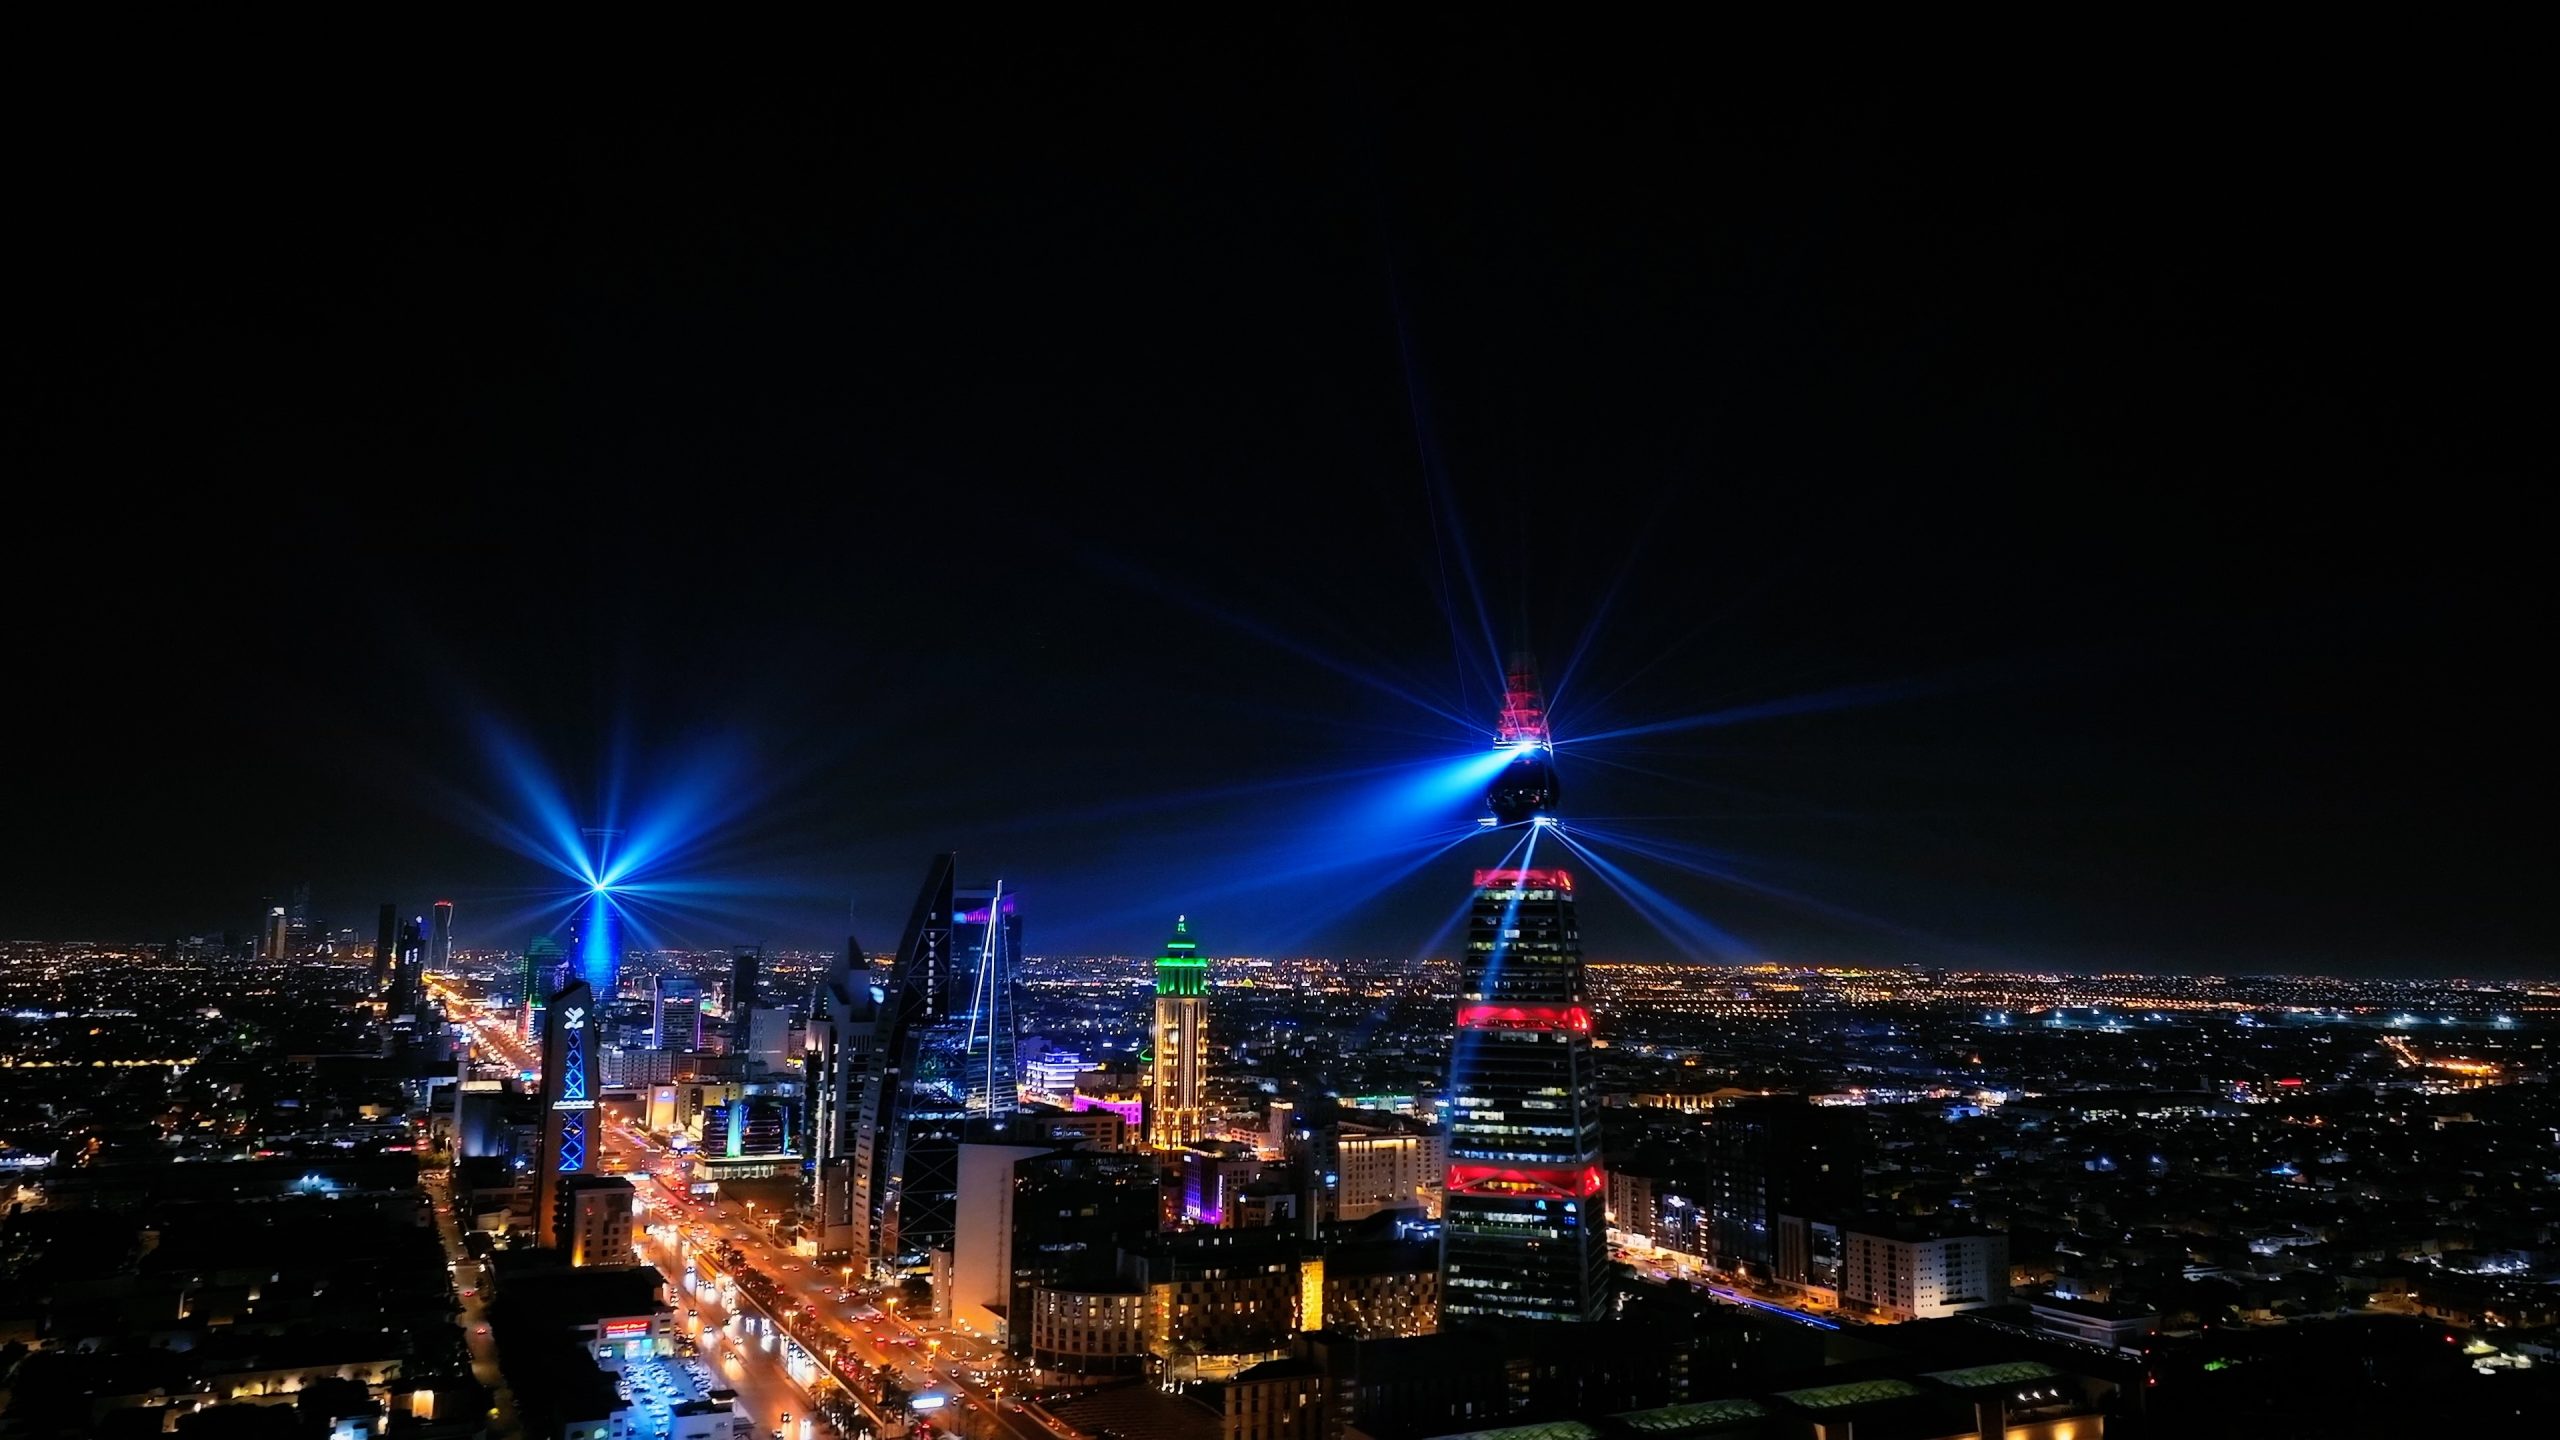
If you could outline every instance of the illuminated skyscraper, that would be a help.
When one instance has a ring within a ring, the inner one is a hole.
[[[586,982],[598,995],[610,997],[616,993],[622,959],[620,914],[614,900],[601,887],[592,892],[578,913],[568,949],[574,958],[578,978]]]
[[[691,1052],[701,1049],[702,1031],[701,1019],[702,989],[700,982],[692,977],[680,975],[660,975],[655,978],[652,1006],[652,1031],[655,1050],[672,1052]]]
[[[936,855],[911,911],[875,1021],[873,1041],[881,1067],[866,1083],[857,1135],[855,1211],[865,1236],[855,1255],[879,1269],[917,1266],[938,1241],[945,1245],[955,1222],[958,1146],[966,1121],[965,1034],[952,1024],[953,971],[952,942],[956,854]]]
[[[426,958],[427,973],[444,973],[449,972],[452,944],[453,901],[439,900],[431,909],[432,921]]]
[[[520,980],[522,999],[522,1021],[521,1038],[530,1046],[544,1035],[543,1019],[547,995],[568,982],[563,972],[567,961],[566,951],[546,934],[531,938],[522,956]]]
[[[1496,832],[1521,863],[1477,871],[1451,1061],[1449,1155],[1442,1229],[1441,1318],[1446,1328],[1499,1319],[1590,1321],[1601,1317],[1606,1301],[1605,1178],[1581,953],[1570,873],[1530,862],[1559,795],[1540,691],[1525,659],[1509,675],[1497,744],[1512,753],[1487,795]]]
[[[965,1108],[972,1117],[987,1117],[990,1129],[1001,1135],[1020,1108],[1015,982],[1021,939],[1021,920],[1017,896],[1005,892],[1000,883],[988,890],[971,890],[956,894],[953,926],[954,982],[963,992],[955,994],[950,1008],[965,1030],[963,1063],[966,1067]]]
[[[424,945],[421,928],[423,921],[421,917],[401,924],[396,947],[393,983],[387,1013],[392,1016],[417,1014],[423,1005],[423,975]]]
[[[286,908],[271,906],[264,921],[259,948],[259,959],[280,960],[286,957],[289,951],[289,923]]]
[[[1207,964],[1187,930],[1187,917],[1178,917],[1176,930],[1156,962],[1148,1139],[1159,1148],[1189,1145],[1206,1138],[1204,1095],[1207,1006]]]
[[[877,1036],[882,997],[869,981],[868,967],[857,940],[849,937],[844,954],[830,965],[813,998],[803,1061],[808,1103],[804,1111],[809,1129],[803,1148],[808,1157],[810,1230],[820,1256],[870,1256],[869,1191],[868,1174],[874,1151],[862,1124],[866,1100],[879,1086]]]
[[[752,1051],[757,1000],[758,972],[761,956],[759,947],[733,947],[732,967],[724,1003],[729,1035],[728,1054],[744,1056]]]
[[[536,1158],[536,1219],[538,1240],[543,1246],[560,1247],[564,1230],[563,1180],[598,1172],[603,1137],[594,1131],[598,1040],[593,989],[580,979],[549,997],[545,1011],[540,1098],[544,1119],[543,1142]]]

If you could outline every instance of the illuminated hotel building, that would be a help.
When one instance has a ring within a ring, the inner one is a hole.
[[[1441,1323],[1448,1328],[1495,1320],[1593,1321],[1601,1318],[1606,1298],[1605,1175],[1583,969],[1570,873],[1526,863],[1477,871],[1452,1052],[1449,1149],[1442,1228]],[[1510,675],[1498,744],[1513,754],[1488,794],[1496,828],[1528,862],[1558,796],[1540,692],[1523,661]]]
[[[1187,931],[1187,917],[1178,917],[1175,933],[1156,962],[1149,1125],[1149,1142],[1162,1149],[1190,1145],[1207,1138],[1203,1094],[1207,1009],[1207,963]]]
[[[536,1158],[536,1217],[538,1243],[559,1249],[564,1243],[566,1181],[600,1172],[602,1137],[596,1126],[598,1023],[592,987],[579,979],[550,997],[545,1011],[540,1098],[543,1115],[543,1142]]]

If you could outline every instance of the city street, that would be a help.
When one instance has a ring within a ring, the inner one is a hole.
[[[491,1429],[494,1440],[511,1440],[521,1432],[511,1396],[497,1362],[494,1342],[485,1319],[486,1289],[480,1282],[480,1263],[470,1258],[464,1247],[449,1190],[449,1171],[432,1171],[420,1177],[433,1202],[437,1229],[454,1276],[460,1305],[460,1319],[472,1359],[475,1379],[494,1393]]]
[[[914,1397],[946,1396],[945,1408],[923,1410],[917,1418],[944,1433],[993,1436],[1008,1440],[1054,1440],[1073,1432],[1004,1400],[1005,1377],[994,1372],[1008,1359],[981,1339],[899,1314],[894,1296],[875,1302],[847,1294],[845,1272],[797,1255],[774,1243],[761,1218],[740,1203],[723,1200],[672,1205],[683,1184],[680,1159],[638,1128],[616,1119],[608,1127],[608,1151],[627,1157],[634,1182],[642,1186],[651,1221],[667,1218],[672,1206],[680,1238],[698,1255],[723,1242],[736,1246],[746,1263],[773,1281],[793,1305],[805,1305],[822,1330],[867,1366],[887,1366]],[[681,1256],[657,1256],[660,1265],[681,1272]]]
[[[866,1366],[885,1366],[919,1400],[945,1397],[943,1407],[921,1409],[916,1419],[939,1432],[995,1440],[1060,1440],[1076,1432],[1008,1394],[1011,1359],[982,1338],[900,1314],[894,1292],[874,1300],[846,1292],[847,1274],[792,1253],[772,1240],[768,1219],[737,1200],[682,1201],[687,1183],[683,1160],[657,1139],[608,1111],[604,1155],[637,1186],[642,1224],[641,1254],[664,1273],[674,1294],[679,1333],[698,1333],[702,1363],[732,1388],[763,1434],[781,1425],[780,1415],[790,1412],[789,1440],[811,1440],[830,1431],[813,1413],[809,1393],[784,1367],[786,1339],[775,1334],[745,1335],[711,1283],[688,1295],[682,1284],[688,1255],[703,1278],[716,1271],[712,1249],[725,1241],[781,1290],[787,1307],[804,1304],[820,1329]],[[458,994],[446,995],[454,1014],[467,1015],[472,1039],[482,1053],[521,1073],[539,1072],[540,1058],[516,1033],[512,1016],[479,1014]],[[674,1225],[675,1247],[654,1240],[649,1227]],[[486,1347],[487,1336],[474,1334],[475,1347]],[[754,1313],[742,1296],[738,1308]]]

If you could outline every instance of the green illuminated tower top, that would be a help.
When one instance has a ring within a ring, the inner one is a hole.
[[[1176,933],[1165,943],[1165,952],[1156,960],[1156,985],[1158,996],[1201,996],[1206,993],[1207,959],[1198,954],[1196,943],[1187,933],[1187,917],[1177,917]]]

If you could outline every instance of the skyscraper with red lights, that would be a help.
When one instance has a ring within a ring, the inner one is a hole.
[[[1498,1320],[1590,1321],[1600,1318],[1606,1304],[1605,1178],[1583,969],[1570,872],[1536,863],[1538,842],[1559,797],[1543,701],[1526,660],[1512,666],[1497,744],[1512,753],[1488,793],[1495,833],[1508,849],[1505,865],[1477,871],[1453,1042],[1449,1092],[1450,1133],[1441,1263],[1441,1323],[1452,1328]]]

